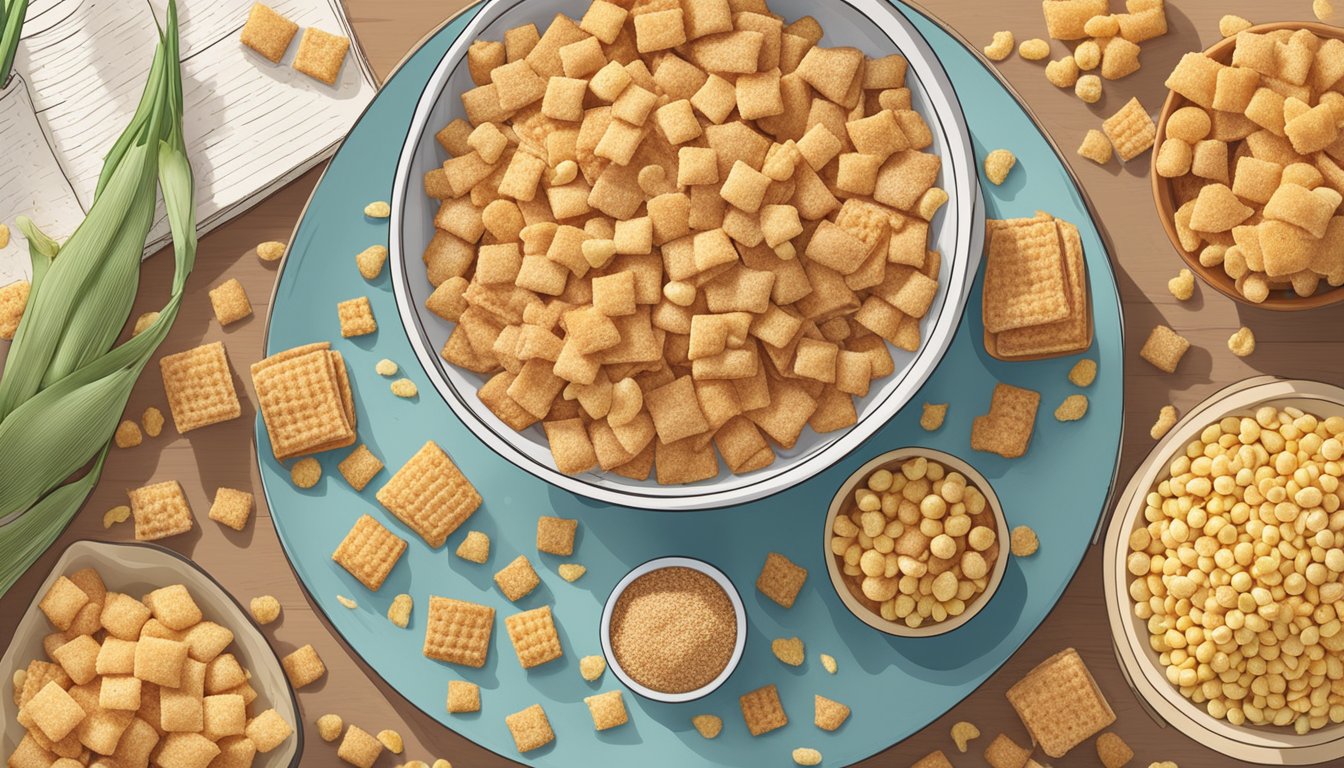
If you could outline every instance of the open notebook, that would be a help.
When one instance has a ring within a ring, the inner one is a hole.
[[[352,35],[339,0],[271,0],[268,4],[299,25],[351,37],[352,46],[336,86],[328,86],[294,70],[290,65],[298,45],[298,34],[282,62],[274,64],[242,45],[238,37],[254,0],[188,0],[179,2],[185,137],[195,176],[198,225],[202,233],[230,219],[331,154],[377,91],[375,80]],[[165,18],[166,0],[33,0],[28,10],[13,77],[0,98],[0,221],[12,223],[22,213],[60,242],[73,232],[91,203],[104,155],[131,118],[144,86],[157,36],[154,16]],[[16,232],[9,245],[0,251],[0,286],[28,275],[27,242]],[[146,256],[171,240],[161,207],[146,249]]]

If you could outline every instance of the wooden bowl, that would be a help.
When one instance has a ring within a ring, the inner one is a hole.
[[[1174,180],[1161,177],[1156,171],[1157,151],[1164,139],[1168,117],[1178,109],[1191,104],[1186,98],[1170,91],[1159,116],[1156,142],[1152,151],[1150,175],[1155,203],[1159,217],[1173,246],[1193,273],[1222,294],[1247,305],[1275,311],[1298,311],[1309,310],[1344,302],[1344,287],[1330,288],[1324,284],[1310,297],[1300,297],[1291,291],[1276,290],[1263,302],[1257,304],[1248,300],[1236,289],[1234,281],[1219,267],[1205,267],[1199,262],[1198,254],[1187,251],[1182,246],[1174,224]],[[1326,24],[1310,22],[1277,22],[1250,27],[1249,32],[1266,33],[1287,29],[1306,29],[1323,38],[1334,38],[1344,40],[1344,28]],[[1236,37],[1223,39],[1205,50],[1206,55],[1224,64],[1230,63],[1236,44]]]

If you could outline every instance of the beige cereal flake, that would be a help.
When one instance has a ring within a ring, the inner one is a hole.
[[[814,724],[819,728],[826,731],[835,731],[847,720],[851,712],[849,707],[841,703],[819,695],[814,695]]]
[[[123,420],[118,426],[114,435],[114,443],[119,448],[129,448],[138,446],[142,443],[143,439],[140,427],[136,422],[129,420]]]
[[[356,255],[356,261],[357,267],[362,277],[367,280],[374,280],[380,275],[387,261],[389,253],[386,247],[381,245],[375,245],[367,248]]]
[[[1247,357],[1254,353],[1256,346],[1256,342],[1254,334],[1250,328],[1243,326],[1230,336],[1228,342],[1228,347],[1231,352],[1238,357]]]
[[[141,419],[141,425],[145,434],[152,438],[160,436],[164,423],[164,417],[161,411],[157,407],[149,406],[143,413]]]
[[[991,42],[983,48],[983,52],[987,58],[995,62],[1006,60],[1013,52],[1015,45],[1014,37],[1012,31],[999,31],[994,33]]]
[[[322,468],[320,463],[312,457],[308,457],[299,460],[292,465],[290,471],[292,484],[301,489],[311,489],[318,483],[322,476]]]
[[[180,486],[177,481],[167,481],[128,491],[131,509],[135,520],[135,538],[141,541],[152,541],[187,532],[194,524],[190,508]]]
[[[959,721],[952,726],[950,733],[952,739],[959,752],[966,753],[968,749],[969,742],[979,738],[981,735],[979,728],[972,723],[964,721]]]
[[[275,262],[282,258],[285,254],[287,247],[286,243],[277,241],[267,241],[259,244],[254,248],[257,255],[262,261],[271,262]]]
[[[131,510],[129,506],[123,505],[118,505],[107,510],[103,516],[103,525],[105,529],[109,528],[113,525],[124,522],[130,518]]]
[[[721,733],[723,725],[722,719],[718,716],[707,714],[702,714],[691,717],[692,725],[700,736],[706,739],[714,739]]]
[[[800,747],[792,750],[791,757],[795,764],[801,766],[814,766],[818,765],[822,762],[823,756],[821,752],[815,748],[805,747]]]
[[[387,614],[389,621],[394,625],[400,628],[406,628],[409,624],[413,607],[413,600],[409,594],[402,593],[397,595],[389,606]]]
[[[606,662],[604,657],[593,655],[591,656],[585,656],[580,659],[579,668],[581,677],[586,681],[593,682],[600,678],[606,669]]]
[[[1157,420],[1152,427],[1150,431],[1151,438],[1155,440],[1159,440],[1177,423],[1178,417],[1177,411],[1173,405],[1166,405],[1161,408]]]
[[[777,659],[786,664],[796,667],[801,666],[805,658],[805,652],[802,640],[796,637],[789,638],[777,638],[771,641],[771,650]]]
[[[1049,43],[1045,40],[1036,38],[1026,40],[1019,44],[1018,48],[1018,52],[1021,57],[1029,61],[1039,61],[1048,58],[1050,52]]]
[[[272,623],[279,618],[281,611],[281,605],[275,597],[268,595],[251,598],[249,609],[254,619],[260,624],[264,625]]]
[[[13,339],[25,310],[30,292],[30,283],[24,279],[0,287],[0,339],[7,340]]]
[[[1102,131],[1095,129],[1089,129],[1077,151],[1077,154],[1100,165],[1109,163],[1113,155],[1113,149],[1109,139]]]
[[[335,85],[351,43],[348,38],[323,31],[313,27],[304,29],[293,63],[294,69],[328,85]]]
[[[586,567],[580,564],[574,563],[564,563],[557,566],[557,571],[562,578],[569,582],[573,583],[583,576],[587,571]]]
[[[1086,415],[1089,405],[1089,401],[1086,395],[1078,394],[1068,395],[1055,411],[1054,415],[1057,421],[1065,422],[1081,420]]]
[[[827,673],[832,675],[837,674],[838,666],[835,658],[829,654],[823,653],[819,655],[820,663]]]
[[[1096,361],[1090,358],[1086,358],[1078,361],[1070,371],[1068,375],[1068,380],[1076,386],[1083,388],[1089,387],[1095,382],[1098,370],[1098,366]]]
[[[490,549],[490,540],[487,535],[479,531],[469,531],[457,548],[455,554],[462,559],[479,564],[483,564],[488,560]]]
[[[986,176],[990,182],[997,186],[1002,185],[1018,161],[1011,151],[1004,149],[995,149],[986,156],[984,162],[984,169]]]
[[[923,403],[920,425],[925,431],[933,432],[941,429],[946,417],[950,405],[946,403],[941,404]]]
[[[156,311],[153,311],[140,314],[133,325],[132,336],[136,336],[148,329],[158,320],[160,313]]]

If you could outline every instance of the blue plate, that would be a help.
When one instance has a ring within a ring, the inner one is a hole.
[[[894,4],[927,39],[956,85],[980,157],[993,147],[1012,147],[1020,164],[1004,187],[982,184],[990,217],[1029,216],[1040,208],[1078,225],[1086,251],[1095,325],[1092,356],[1102,373],[1088,392],[1092,409],[1079,423],[1057,423],[1050,412],[1075,389],[1066,378],[1078,356],[1028,363],[1001,363],[983,351],[979,277],[954,342],[940,366],[909,407],[849,456],[805,484],[771,498],[729,510],[669,514],[597,505],[560,491],[519,470],[490,451],[461,424],[420,369],[398,316],[387,273],[367,284],[355,269],[354,255],[368,245],[388,242],[387,222],[360,216],[367,201],[389,198],[397,157],[417,100],[435,66],[474,12],[469,10],[431,36],[397,71],[348,137],[313,194],[278,282],[267,334],[267,354],[301,344],[329,339],[348,361],[355,394],[360,439],[389,466],[360,494],[340,479],[336,466],[347,450],[323,454],[324,479],[310,491],[293,487],[286,467],[273,459],[262,421],[256,421],[260,472],[277,530],[297,575],[339,633],[390,685],[431,717],[489,750],[539,766],[639,763],[644,768],[671,768],[704,761],[731,766],[784,764],[794,746],[814,745],[831,765],[853,763],[908,737],[970,694],[1021,645],[1057,602],[1092,540],[1115,477],[1122,427],[1123,340],[1118,295],[1107,253],[1074,180],[1046,138],[1004,85],[956,38],[909,6]],[[849,613],[829,585],[823,554],[823,521],[834,490],[860,465],[879,453],[904,445],[922,445],[962,456],[987,477],[1004,504],[1009,525],[1030,524],[1041,537],[1039,554],[1009,562],[1002,585],[988,606],[967,625],[936,639],[896,639],[873,631]],[[604,596],[630,568],[664,554],[698,557],[716,565],[736,582],[748,608],[748,641],[741,666],[717,693],[688,705],[650,703],[626,692],[629,724],[597,734],[582,698],[621,686],[610,673],[591,685],[578,676],[578,658],[601,652],[597,631]],[[380,508],[373,493],[430,438],[449,451],[486,500],[482,509],[437,552]],[[422,656],[425,608],[431,594],[490,604],[499,612],[490,658],[480,671],[439,664]],[[1035,435],[1028,456],[1014,461],[970,451],[970,421],[985,410],[996,381],[1029,387],[1043,394]],[[379,593],[371,594],[329,559],[359,514],[374,515],[410,541],[409,549]],[[504,615],[553,604],[566,656],[528,672],[520,669],[503,629]],[[535,520],[541,513],[581,519],[575,557],[590,570],[572,585],[554,573],[562,559],[535,552]],[[768,551],[780,552],[807,568],[810,575],[793,609],[783,609],[752,588]],[[768,683],[777,684],[792,725],[758,738],[747,735],[736,697]],[[558,736],[553,744],[520,757],[504,724],[505,715],[542,703]],[[515,606],[492,585],[491,574],[520,554],[528,555],[543,576],[543,585]],[[334,304],[366,294],[383,326],[376,335],[341,340]],[[450,679],[468,679],[481,685],[483,712],[462,717],[445,712],[446,685]],[[829,734],[810,725],[814,693],[846,703],[854,712],[841,729]],[[373,367],[383,357],[398,362],[423,393],[419,399],[397,399]],[[482,530],[493,539],[490,563],[476,566],[451,554],[468,529]],[[771,638],[802,637],[808,661],[797,669],[783,665],[770,654]],[[416,606],[409,629],[397,629],[384,616],[393,596],[411,593]],[[944,427],[931,435],[917,426],[922,402],[952,403]],[[692,730],[690,718],[701,713],[718,714],[726,722],[722,735],[709,742]],[[838,659],[838,674],[828,675],[816,660],[823,651]],[[338,593],[356,597],[360,607],[350,611],[336,603]]]

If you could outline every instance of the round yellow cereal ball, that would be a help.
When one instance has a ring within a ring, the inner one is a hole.
[[[963,575],[972,580],[984,578],[988,573],[988,565],[983,556],[978,551],[968,551],[963,554],[961,562],[961,566]]]
[[[984,526],[976,526],[969,533],[967,539],[971,547],[978,552],[982,552],[994,545],[997,537],[995,531],[991,528]]]
[[[1102,83],[1100,77],[1093,75],[1085,75],[1080,77],[1075,85],[1075,93],[1080,99],[1086,103],[1095,103],[1100,100],[1102,93]]]
[[[1015,557],[1028,557],[1036,553],[1039,547],[1039,540],[1035,531],[1026,525],[1014,527],[1010,535],[1010,550]]]
[[[249,608],[254,620],[263,625],[270,624],[280,617],[281,606],[278,600],[269,594],[251,598]]]
[[[302,489],[312,489],[320,479],[322,474],[321,466],[316,459],[309,457],[301,459],[291,467],[291,479],[294,485]]]
[[[1165,128],[1167,137],[1180,139],[1191,145],[1206,138],[1212,130],[1211,118],[1205,110],[1196,106],[1187,106],[1176,110],[1168,117]]]
[[[327,742],[332,742],[339,738],[343,730],[343,720],[339,715],[333,714],[325,714],[316,719],[316,724],[320,738]]]
[[[1086,40],[1078,45],[1075,49],[1073,56],[1079,69],[1085,71],[1091,71],[1100,65],[1102,56],[1100,44],[1094,40]]]
[[[1022,42],[1018,47],[1018,53],[1024,59],[1031,61],[1039,61],[1048,58],[1050,51],[1049,43],[1046,40],[1038,38],[1034,38]]]
[[[1172,137],[1166,139],[1159,147],[1155,166],[1159,176],[1166,178],[1174,178],[1186,175],[1190,172],[1193,159],[1193,146],[1181,139]]]

